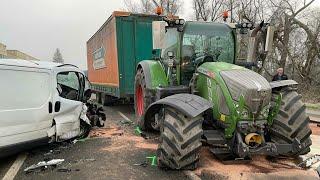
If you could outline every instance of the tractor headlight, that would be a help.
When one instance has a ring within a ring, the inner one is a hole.
[[[264,118],[268,117],[270,106],[271,105],[268,105],[264,107],[261,111],[260,115],[263,119]]]
[[[248,110],[244,108],[241,113],[241,118],[244,119],[248,119],[249,117],[249,111]]]

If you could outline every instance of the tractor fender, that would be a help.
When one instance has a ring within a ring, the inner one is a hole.
[[[145,78],[146,84],[146,88],[149,89],[154,89],[159,86],[167,86],[168,84],[165,71],[163,67],[159,61],[151,60],[144,60],[140,62],[139,62],[136,69],[137,70],[141,68],[142,68]]]
[[[292,80],[283,80],[279,81],[274,81],[270,82],[270,85],[272,89],[280,87],[283,87],[293,85],[297,85],[298,83],[296,81]]]
[[[173,108],[178,110],[178,111],[191,118],[193,118],[199,115],[212,107],[211,103],[207,100],[199,96],[191,94],[175,94],[159,100],[151,104],[147,109],[145,114],[144,119],[149,119],[155,115],[163,106],[169,106]]]

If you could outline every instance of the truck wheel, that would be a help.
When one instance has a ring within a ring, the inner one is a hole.
[[[114,102],[111,96],[102,94],[101,99],[101,104],[104,106],[111,106]]]
[[[145,111],[152,102],[152,94],[146,90],[146,85],[145,76],[143,71],[141,67],[139,70],[138,68],[135,78],[135,91],[134,102],[135,112],[138,124],[143,130],[151,130],[153,129],[151,125],[151,124],[154,120],[154,117],[153,119],[149,119],[148,122],[143,122],[143,118]]]
[[[164,121],[161,125],[160,132],[161,134],[159,147],[157,151],[158,161],[159,166],[168,168],[173,169],[187,169],[192,170],[196,168],[199,160],[199,151],[202,145],[200,140],[203,133],[202,126],[202,116],[198,116],[194,118],[189,118],[172,108],[166,108]]]
[[[96,94],[96,101],[97,103],[101,103],[101,101],[102,97],[101,99],[102,93],[98,92]]]
[[[272,126],[270,130],[270,137],[273,142],[281,144],[286,143],[292,143],[296,137],[301,143],[305,143],[305,148],[301,150],[301,151],[297,153],[280,154],[286,156],[294,156],[306,154],[310,151],[310,147],[312,143],[310,136],[312,132],[309,126],[309,118],[306,113],[306,107],[301,100],[301,96],[297,92],[288,90],[289,91],[282,92],[282,101],[279,113],[278,114],[273,121]],[[279,94],[274,93],[273,96],[277,96]]]

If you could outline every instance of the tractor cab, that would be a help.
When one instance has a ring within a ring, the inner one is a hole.
[[[168,79],[171,80],[171,85],[188,85],[197,67],[206,62],[224,62],[232,64],[236,64],[250,68],[259,64],[263,59],[258,57],[263,57],[267,51],[264,47],[271,49],[270,41],[256,37],[256,31],[253,24],[247,23],[230,24],[211,22],[185,22],[181,19],[175,20],[157,21],[153,22],[153,44],[155,49],[161,49],[161,57],[159,58],[167,67]],[[262,23],[264,29],[261,31],[265,36],[267,32],[266,24]],[[272,31],[269,31],[268,39],[273,38]],[[253,59],[257,60],[256,63]]]

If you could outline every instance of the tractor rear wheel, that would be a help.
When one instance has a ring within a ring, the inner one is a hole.
[[[297,153],[280,154],[286,156],[294,156],[306,154],[310,151],[310,147],[312,143],[310,136],[312,132],[309,126],[309,122],[310,120],[306,113],[306,107],[301,100],[301,96],[295,91],[289,90],[282,92],[282,100],[280,108],[278,115],[274,118],[272,126],[270,130],[270,135],[271,141],[281,144],[287,143],[286,144],[290,143],[291,144],[296,137],[301,143],[305,143],[305,148],[301,150],[301,151]],[[272,99],[274,100],[279,93],[274,93]]]
[[[165,108],[165,115],[163,123],[161,123],[160,132],[161,134],[160,139],[160,143],[157,152],[158,159],[158,163],[160,167],[164,167],[172,169],[187,169],[192,170],[196,168],[199,160],[199,151],[202,145],[200,140],[203,133],[202,126],[202,122],[203,118],[200,115],[194,118],[189,118],[176,110],[168,107],[169,108]]]
[[[141,67],[139,70],[138,68],[135,78],[135,89],[134,104],[136,117],[138,124],[142,129],[143,130],[151,130],[153,129],[151,125],[152,122],[154,122],[154,118],[152,119],[147,119],[149,120],[143,123],[143,117],[145,112],[149,105],[153,102],[152,98],[152,94],[146,88],[146,84],[145,75]]]

